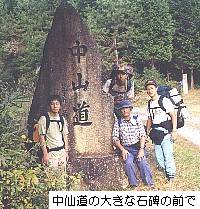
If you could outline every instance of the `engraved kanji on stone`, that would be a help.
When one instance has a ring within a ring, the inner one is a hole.
[[[76,125],[88,126],[92,124],[92,122],[88,121],[88,112],[89,112],[87,108],[91,107],[85,103],[87,102],[83,101],[82,104],[78,103],[76,108],[75,106],[73,109],[75,113],[74,120],[73,124]]]
[[[85,55],[87,52],[87,47],[86,46],[82,44],[80,46],[80,42],[77,40],[75,43],[77,44],[71,48],[70,49],[72,56],[77,56],[78,60],[78,63],[80,63],[80,58],[81,56],[85,56]]]
[[[84,84],[82,84],[82,74],[81,73],[77,73],[77,78],[78,76],[77,82],[78,82],[76,86],[75,82],[72,81],[72,89],[75,91],[80,89],[84,89],[82,90],[86,91],[89,84],[90,83],[86,80]]]

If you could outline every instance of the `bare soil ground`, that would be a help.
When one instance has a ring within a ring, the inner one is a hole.
[[[183,95],[184,104],[185,103],[190,114],[190,116],[185,122],[185,126],[182,128],[178,130],[179,135],[187,139],[192,142],[196,145],[200,147],[200,90],[191,90],[188,95]]]
[[[194,90],[190,90],[188,94],[182,96],[184,101],[184,102],[188,108],[191,114],[191,116],[197,117],[200,118],[200,89],[196,89]]]

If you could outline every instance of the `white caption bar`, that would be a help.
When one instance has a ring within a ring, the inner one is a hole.
[[[164,209],[182,208],[183,209],[200,209],[200,191],[169,191],[165,192],[159,191],[145,191],[147,192],[133,191],[49,191],[49,209],[72,209],[85,208],[89,209],[120,208],[126,209],[131,208],[141,208]]]

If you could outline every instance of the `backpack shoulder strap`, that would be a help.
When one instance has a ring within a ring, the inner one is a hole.
[[[61,132],[63,132],[64,123],[64,119],[62,115],[59,114],[60,120],[62,127],[61,128]]]
[[[148,110],[150,115],[150,119],[153,120],[150,110],[150,102],[152,101],[151,98],[148,102]]]
[[[130,79],[128,79],[127,86],[127,92],[131,89],[132,85],[132,83]]]
[[[44,115],[46,119],[46,134],[47,132],[47,131],[50,125],[50,118],[48,113],[46,112]]]
[[[150,104],[151,100],[149,100],[148,103],[148,110],[150,110]]]
[[[109,88],[109,92],[112,92],[112,89],[116,81],[115,77],[111,79],[111,82]]]
[[[121,118],[117,118],[118,122],[118,124],[119,128],[120,128],[122,120],[121,122]]]
[[[158,100],[158,103],[161,109],[166,112],[166,110],[163,105],[163,101],[164,97],[162,96],[160,96]]]

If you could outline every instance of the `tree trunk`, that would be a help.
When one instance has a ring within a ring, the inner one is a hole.
[[[114,41],[114,49],[116,60],[117,65],[119,62],[118,54],[117,47],[117,41],[115,36]]]
[[[194,75],[194,71],[195,70],[191,69],[191,76],[190,74],[191,78],[191,81],[190,86],[191,84],[191,89],[194,89],[194,77],[193,73]]]
[[[152,69],[155,69],[155,65],[154,60],[152,57],[151,62],[150,64]]]
[[[181,68],[182,74],[183,76],[184,73],[183,64]]]
[[[169,83],[170,79],[170,73],[168,67],[167,69],[167,80]]]

